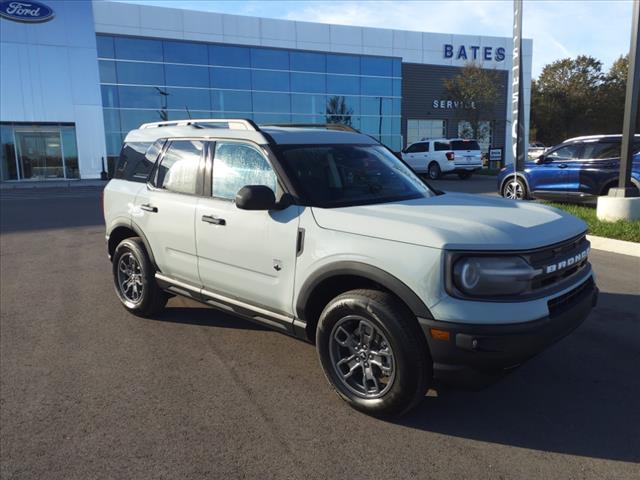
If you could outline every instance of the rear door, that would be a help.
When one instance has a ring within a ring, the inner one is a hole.
[[[173,140],[167,145],[153,172],[146,188],[138,194],[133,210],[132,221],[136,223],[144,233],[154,255],[159,270],[164,274],[195,286],[199,286],[194,228],[194,219],[199,196],[202,192],[202,185],[204,162],[204,143],[200,140]]]
[[[570,192],[592,195],[599,195],[604,185],[617,178],[619,169],[621,144],[619,140],[606,139],[602,141],[597,141],[585,142],[579,159],[568,161],[566,170],[567,180],[567,186]]]

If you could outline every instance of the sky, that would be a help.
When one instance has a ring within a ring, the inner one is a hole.
[[[221,0],[118,0],[134,3],[273,18],[430,32],[499,36],[512,36],[512,4],[510,0],[389,1],[381,0],[355,1],[303,1],[249,0],[243,1]],[[632,0],[524,0],[523,17],[524,38],[533,38],[533,77],[537,77],[545,65],[561,58],[572,57],[583,54],[592,56],[602,61],[606,71],[619,56],[628,53],[630,42]]]

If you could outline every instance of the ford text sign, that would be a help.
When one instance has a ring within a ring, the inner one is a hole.
[[[51,8],[44,4],[33,0],[25,1],[9,0],[0,1],[0,16],[7,19],[20,22],[35,23],[45,22],[51,20],[54,16],[54,12]]]

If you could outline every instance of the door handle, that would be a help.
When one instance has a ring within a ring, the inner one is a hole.
[[[201,220],[207,223],[213,224],[216,225],[222,225],[222,226],[226,225],[226,220],[222,218],[216,217],[212,215],[202,215]]]
[[[142,210],[154,213],[156,213],[158,212],[158,208],[154,206],[148,205],[150,204],[143,204],[139,206]]]
[[[559,164],[558,167],[559,168],[563,169],[568,167],[567,166],[567,165],[563,163],[561,164]]]

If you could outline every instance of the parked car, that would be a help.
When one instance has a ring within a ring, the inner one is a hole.
[[[528,155],[529,159],[535,159],[539,157],[540,155],[544,153],[547,148],[542,143],[538,142],[534,142],[530,144],[529,143],[528,151]]]
[[[345,130],[256,125],[248,119],[172,121],[147,124],[127,134],[115,175],[103,190],[106,238],[116,295],[126,309],[137,316],[153,317],[163,310],[170,296],[180,295],[314,343],[325,375],[340,397],[357,409],[373,415],[401,414],[419,403],[434,380],[476,385],[512,369],[582,324],[598,294],[589,260],[585,223],[566,213],[541,205],[480,196],[441,192],[428,186],[388,149],[367,135]],[[266,363],[260,367],[266,376],[274,366]]]
[[[498,176],[498,191],[505,198],[534,198],[563,201],[584,202],[591,202],[601,195],[606,195],[610,188],[617,186],[620,166],[621,135],[594,135],[569,139],[547,151],[534,161],[525,162],[524,171],[518,173],[514,176],[513,166],[508,166],[502,169]],[[632,165],[631,181],[636,188],[640,189],[640,135],[635,135]]]
[[[435,180],[446,174],[456,173],[462,179],[467,179],[477,170],[483,167],[481,150],[477,140],[458,139],[426,139],[413,143],[402,151],[402,158],[416,173],[426,173],[430,179]]]

